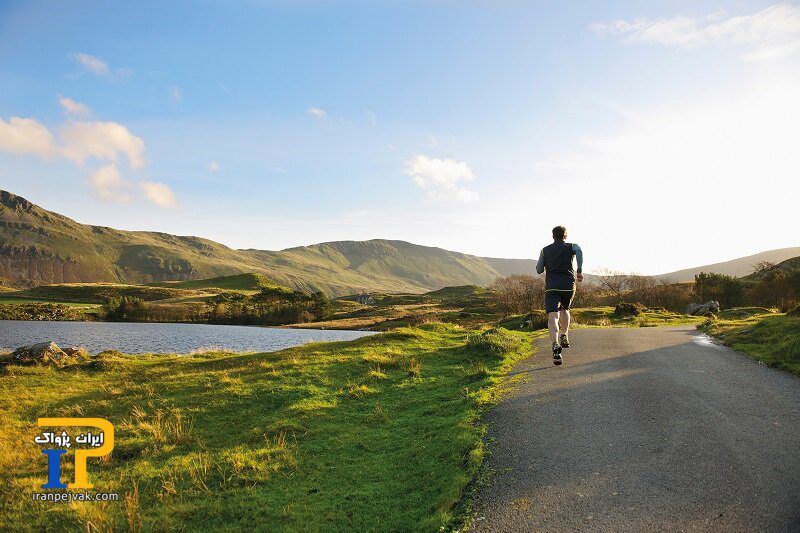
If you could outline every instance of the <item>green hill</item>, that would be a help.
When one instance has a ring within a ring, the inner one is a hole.
[[[204,295],[198,291],[184,289],[135,285],[104,283],[77,283],[75,284],[63,284],[43,285],[12,293],[6,293],[7,296],[23,299],[68,302],[102,303],[111,297],[126,297],[139,298],[145,301],[155,301],[178,298],[190,298]]]
[[[154,283],[150,285],[157,287],[162,287],[180,289],[220,289],[234,291],[257,291],[263,288],[270,288],[278,286],[260,274],[248,273],[234,275],[214,277],[215,278],[180,281],[174,281]]]
[[[754,272],[742,278],[747,281],[759,281],[765,278],[768,273],[776,271],[790,272],[800,270],[800,255],[780,262],[773,267],[767,270],[763,270],[759,272]]]
[[[742,277],[747,276],[753,272],[756,265],[761,262],[765,262],[779,263],[800,256],[800,247],[793,247],[766,251],[756,254],[724,262],[701,266],[682,270],[656,276],[658,278],[675,282],[689,282],[694,281],[694,276],[702,272],[709,273],[723,274],[738,277]]]
[[[147,284],[186,289],[207,287],[207,281],[182,286],[164,282],[181,282],[219,278],[214,283],[229,283],[234,290],[247,290],[254,282],[245,278],[222,281],[225,277],[256,273],[272,283],[309,292],[321,290],[333,296],[369,291],[422,293],[447,286],[466,285],[489,285],[498,277],[519,268],[519,273],[533,273],[534,261],[486,258],[400,241],[383,240],[330,242],[275,251],[233,249],[207,239],[154,232],[125,231],[101,226],[84,225],[64,216],[44,209],[12,193],[0,190],[0,278],[7,286],[26,287],[48,284],[98,283]]]

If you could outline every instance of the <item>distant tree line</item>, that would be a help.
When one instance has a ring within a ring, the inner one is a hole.
[[[126,296],[108,298],[103,306],[100,314],[103,319],[111,321],[156,322],[189,322],[248,325],[281,325],[325,319],[331,313],[331,302],[323,292],[317,292],[310,295],[289,289],[271,287],[262,289],[257,293],[251,295],[235,292],[224,292],[204,302],[170,303],[145,302],[140,298]]]
[[[800,269],[785,270],[774,266],[770,268],[762,268],[756,271],[757,279],[743,279],[721,274],[702,273],[695,276],[694,293],[700,301],[718,300],[725,307],[733,307],[746,305],[778,308],[784,312],[797,307],[800,303]]]
[[[573,307],[587,307],[637,302],[649,308],[663,308],[682,313],[690,302],[702,303],[717,299],[723,308],[743,306],[763,306],[788,311],[800,305],[800,268],[785,269],[770,263],[762,263],[755,266],[755,275],[747,278],[737,278],[723,274],[701,273],[696,275],[694,283],[676,283],[647,276],[606,270],[595,275],[596,284],[584,283],[578,285]],[[493,308],[505,315],[522,314],[543,309],[544,283],[543,278],[527,275],[514,275],[497,279],[492,286],[491,303]]]

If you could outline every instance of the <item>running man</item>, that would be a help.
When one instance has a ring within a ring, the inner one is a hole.
[[[556,226],[552,231],[554,242],[542,249],[536,268],[538,274],[546,272],[545,285],[545,306],[548,317],[548,326],[552,343],[554,365],[562,364],[561,350],[570,346],[568,335],[570,320],[570,305],[575,293],[576,287],[575,283],[583,281],[582,267],[583,261],[582,249],[577,245],[565,242],[567,231],[564,226]],[[573,257],[577,258],[577,270],[573,270]]]

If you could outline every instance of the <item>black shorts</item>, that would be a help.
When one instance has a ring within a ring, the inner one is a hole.
[[[546,291],[545,298],[545,308],[547,313],[557,312],[561,309],[569,309],[575,294],[575,289],[559,290],[555,290],[551,289]]]

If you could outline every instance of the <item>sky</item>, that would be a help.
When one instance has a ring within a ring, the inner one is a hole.
[[[569,238],[584,249],[586,272],[606,268],[652,275],[800,244],[800,3],[664,1],[555,2],[489,1],[321,1],[76,2],[0,0],[0,187],[84,223],[206,237],[236,248],[278,249],[334,240],[397,239],[484,256],[534,259],[556,225],[567,225]]]

